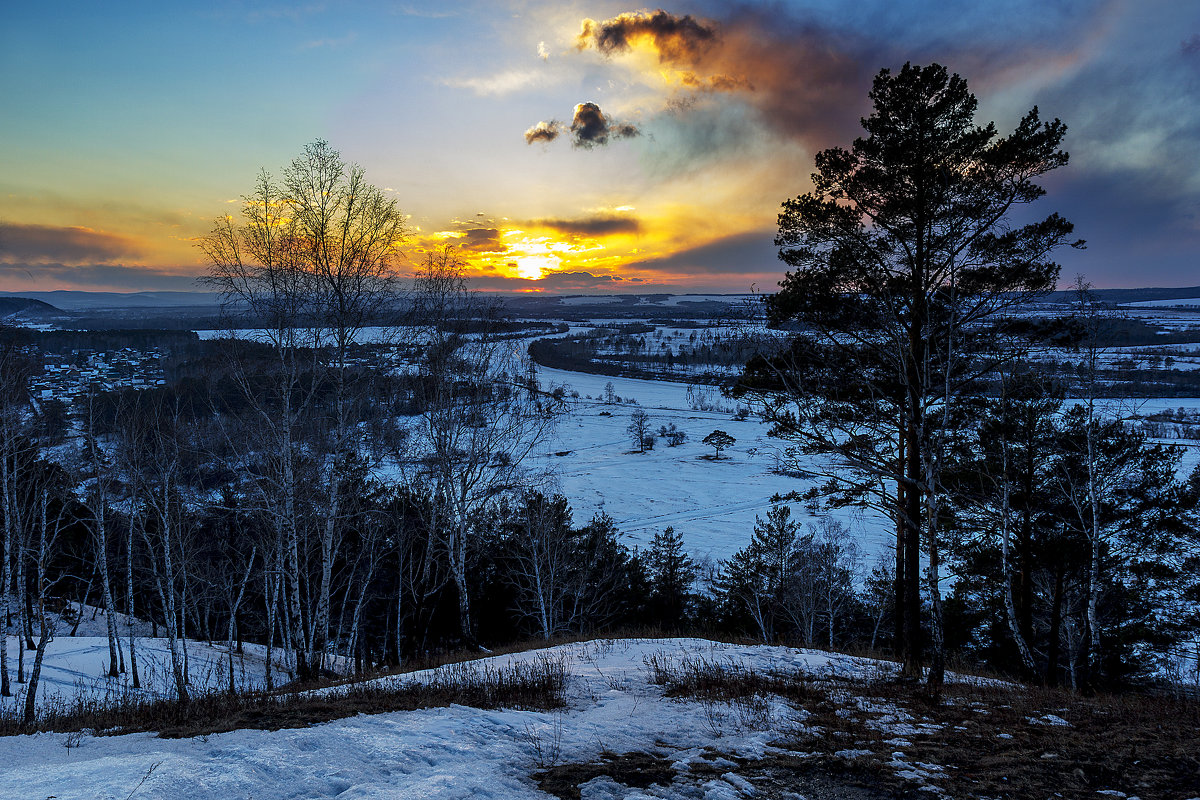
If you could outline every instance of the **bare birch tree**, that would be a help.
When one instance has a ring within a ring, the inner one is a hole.
[[[95,564],[101,579],[101,590],[109,652],[108,676],[115,679],[125,669],[116,617],[117,613],[109,562],[110,532],[109,498],[114,494],[113,487],[112,462],[97,435],[96,404],[95,389],[90,389],[85,401],[81,461],[88,466],[85,478],[84,501],[92,515],[91,530]]]
[[[456,590],[461,634],[466,641],[473,641],[467,572],[473,526],[500,497],[523,484],[525,459],[550,435],[564,406],[559,392],[531,391],[524,349],[501,331],[498,307],[467,291],[465,264],[451,247],[429,253],[417,277],[414,308],[423,356],[418,365],[419,402],[423,411],[413,430],[413,451],[419,459],[419,474],[413,477],[429,486],[434,499],[430,531],[437,536]]]
[[[32,443],[28,429],[28,379],[32,369],[30,357],[11,337],[4,337],[0,344],[0,502],[3,506],[3,562],[0,566],[0,619],[4,624],[0,626],[0,696],[11,696],[7,626],[12,609],[12,568],[13,550],[27,521],[22,487],[26,482],[25,468],[30,459]]]
[[[270,346],[273,363],[265,381],[262,371],[241,364],[236,371],[246,400],[263,434],[260,455],[271,468],[258,485],[267,491],[262,500],[283,536],[288,613],[298,668],[305,679],[323,667],[329,638],[333,562],[342,518],[342,482],[344,459],[359,453],[350,355],[366,328],[393,310],[396,298],[395,262],[405,233],[405,219],[395,201],[367,182],[362,167],[347,164],[326,141],[312,142],[284,171],[281,182],[263,171],[254,192],[244,199],[242,221],[225,216],[200,244],[210,263],[209,281],[221,292],[228,309],[262,331],[261,339]],[[298,460],[306,449],[315,463],[325,502],[319,504],[320,519],[306,531],[297,508],[300,491]],[[308,532],[316,538],[319,564],[311,612],[302,601],[302,540]]]

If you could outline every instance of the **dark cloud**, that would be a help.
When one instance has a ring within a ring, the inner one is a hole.
[[[194,291],[201,288],[197,274],[184,274],[161,267],[143,267],[103,264],[20,263],[0,262],[0,283],[8,286],[31,285],[42,287],[68,286],[79,290],[132,291],[165,290]]]
[[[140,248],[130,238],[79,227],[67,227],[27,224],[0,223],[0,262],[26,264],[61,264],[106,262],[140,255]]]
[[[524,135],[525,140],[527,144],[531,144],[535,142],[550,142],[556,139],[560,134],[562,130],[562,125],[557,121],[552,120],[550,121],[542,121],[529,128]]]
[[[757,275],[765,273],[781,275],[783,268],[778,259],[778,252],[773,242],[775,232],[770,230],[743,233],[723,238],[710,243],[669,255],[629,264],[627,269],[657,271],[676,274],[707,275]]]
[[[641,229],[641,224],[636,218],[611,215],[596,216],[573,219],[540,219],[529,221],[531,226],[553,230],[559,233],[589,236],[601,236],[626,233],[638,233]]]
[[[606,118],[598,105],[589,101],[575,105],[573,120],[570,129],[573,135],[572,144],[576,147],[591,148],[595,146],[607,144],[610,138],[617,139],[638,136],[639,130],[631,124],[614,122]]]
[[[541,278],[535,279],[507,277],[494,274],[486,275],[471,275],[470,280],[471,288],[500,291],[539,291],[553,293],[585,292],[602,291],[612,293],[633,290],[646,291],[649,285],[642,278],[629,278],[613,275],[598,275],[584,271],[567,271],[548,274]]]
[[[776,12],[765,13],[760,10],[739,9],[723,21],[699,21],[690,16],[676,17],[664,11],[625,13],[604,21],[585,20],[576,45],[581,49],[592,48],[609,57],[637,47],[653,50],[660,63],[672,69],[678,86],[690,91],[737,93],[762,112],[762,119],[770,126],[805,139],[827,143],[855,124],[865,108],[865,97],[870,75],[878,68],[878,61],[866,42],[814,25],[799,25]]]
[[[1180,46],[1182,54],[1186,56],[1192,56],[1200,54],[1200,34],[1195,34],[1182,42]]]
[[[459,246],[465,250],[482,253],[500,253],[508,251],[508,247],[499,240],[499,230],[495,228],[477,228],[464,231],[458,242]]]
[[[712,24],[699,21],[689,15],[678,17],[659,9],[653,12],[644,11],[624,13],[603,22],[585,18],[576,45],[581,50],[590,46],[605,54],[629,50],[632,43],[644,38],[652,42],[662,62],[674,62],[700,59],[718,37]]]
[[[619,276],[607,275],[597,275],[583,271],[571,271],[550,273],[533,282],[542,289],[559,291],[568,290],[606,288],[612,288],[627,284],[627,280]]]
[[[551,142],[569,130],[573,146],[586,149],[607,144],[610,139],[630,138],[639,135],[639,129],[632,124],[617,122],[606,117],[598,105],[590,102],[576,104],[570,128],[555,120],[540,122],[528,129],[524,135],[527,144]]]
[[[776,5],[712,5],[720,20],[704,20],[661,11],[624,13],[603,21],[585,20],[576,46],[594,51],[615,58],[632,49],[649,49],[667,69],[671,80],[684,93],[726,93],[757,110],[761,124],[814,150],[843,143],[860,132],[859,119],[870,111],[867,95],[873,75],[882,67],[937,61],[966,76],[976,89],[1026,78],[1032,70],[1066,70],[1079,59],[1095,30],[1103,27],[1113,2],[1084,3],[1091,10],[1087,23],[1039,37],[996,34],[996,26],[973,16],[969,23],[980,30],[943,35],[915,33],[912,23],[908,29],[831,23],[828,18],[795,15]],[[687,100],[675,97],[670,109],[676,113],[687,112]]]
[[[716,75],[702,77],[691,71],[681,71],[679,79],[683,86],[705,92],[732,92],[741,90],[754,91],[754,86],[748,79],[742,76]]]

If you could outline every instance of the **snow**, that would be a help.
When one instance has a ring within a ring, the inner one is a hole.
[[[154,629],[150,622],[135,620],[136,655],[141,688],[132,687],[132,673],[127,671],[114,679],[108,677],[109,655],[106,618],[102,609],[93,606],[72,604],[70,619],[54,613],[50,615],[56,634],[47,646],[38,686],[36,702],[39,709],[61,708],[77,702],[155,699],[175,697],[169,645],[166,638],[152,636]],[[187,640],[188,674],[193,694],[227,690],[229,685],[229,648],[222,644]],[[240,692],[265,688],[266,647],[258,644],[244,643],[242,652],[233,654],[234,685]],[[11,634],[8,638],[8,655],[13,697],[0,697],[0,712],[19,715],[24,706],[26,684],[15,682],[20,640]],[[128,666],[128,615],[115,613],[123,662]],[[286,681],[288,677],[284,650],[276,648],[272,659],[277,681]],[[25,674],[31,669],[35,653],[29,649],[25,653]],[[341,658],[330,666],[336,669],[346,664]]]
[[[1040,717],[1027,717],[1028,724],[1043,725],[1065,727],[1070,727],[1071,725],[1068,721],[1054,714],[1045,714]]]
[[[151,797],[226,800],[233,797],[278,798],[526,798],[536,793],[530,775],[541,763],[589,761],[604,751],[665,750],[676,763],[699,757],[706,747],[751,758],[771,750],[769,742],[801,716],[784,703],[773,702],[764,728],[714,719],[701,702],[663,699],[660,687],[651,684],[644,661],[653,655],[662,660],[702,658],[761,670],[803,670],[819,675],[866,676],[887,666],[867,659],[790,648],[731,645],[696,639],[674,640],[603,640],[490,658],[476,665],[497,667],[545,658],[561,660],[568,672],[567,709],[545,712],[473,709],[459,706],[355,717],[301,729],[273,731],[243,730],[184,739],[162,739],[147,733],[111,736],[48,733],[0,738],[0,797],[112,798]],[[732,773],[709,787],[710,796],[746,797],[748,787]],[[380,680],[418,681],[430,678],[434,670]],[[593,787],[598,798],[605,795],[602,781]]]
[[[76,700],[100,700],[133,697],[153,699],[175,697],[168,641],[163,638],[137,638],[136,653],[139,673],[143,688],[134,689],[128,672],[115,679],[108,679],[109,649],[106,635],[91,636],[60,636],[48,644],[37,691],[37,705],[42,708],[67,705]],[[189,674],[196,692],[217,691],[228,688],[228,649],[224,646],[188,641]],[[262,688],[265,674],[265,654],[262,646],[246,644],[242,655],[234,654],[234,683],[241,691]],[[15,683],[18,637],[9,636],[8,645],[14,695],[7,698],[0,697],[0,710],[11,713],[24,707],[26,684]],[[33,664],[34,652],[26,651],[26,675]],[[127,637],[122,639],[124,659],[129,658]]]
[[[807,491],[817,481],[776,473],[777,455],[788,443],[767,436],[767,427],[752,416],[742,421],[734,418],[737,403],[711,389],[710,403],[723,410],[697,411],[691,405],[686,384],[541,368],[537,372],[543,386],[564,385],[581,396],[571,416],[561,422],[557,433],[530,465],[534,471],[549,475],[550,485],[570,500],[578,524],[603,511],[613,517],[628,544],[645,548],[655,533],[671,525],[683,538],[691,556],[716,561],[727,559],[749,542],[756,517],[765,515],[774,495]],[[857,543],[866,569],[891,545],[892,523],[876,511],[850,508],[815,513],[793,503],[793,516],[803,522],[816,522],[819,516],[831,516],[846,525]],[[660,437],[652,451],[637,454],[627,429],[632,411],[639,406],[649,414],[651,431],[673,424],[688,435],[687,443],[671,449]],[[1099,400],[1106,413],[1129,418],[1181,407],[1200,409],[1200,398],[1157,398],[1137,400]],[[738,440],[717,462],[704,457],[714,452],[701,441],[715,429],[725,430]],[[1200,462],[1200,442],[1170,440],[1185,447],[1178,475],[1185,478]],[[609,382],[616,396],[633,403],[602,403]]]
[[[537,373],[543,386],[565,384],[581,398],[571,416],[561,422],[556,434],[530,466],[534,471],[550,473],[552,484],[570,500],[577,523],[586,522],[594,513],[605,512],[612,516],[629,544],[645,547],[656,533],[671,525],[683,538],[690,554],[697,558],[727,559],[751,540],[756,516],[766,516],[773,495],[807,490],[815,482],[775,473],[776,455],[783,443],[767,436],[767,426],[755,419],[737,420],[732,414],[737,404],[715,392],[712,402],[729,407],[729,412],[692,410],[686,384],[615,377],[542,368]],[[847,525],[863,551],[866,564],[889,544],[889,522],[872,512],[844,509],[831,514]],[[648,412],[651,431],[673,424],[688,435],[686,443],[672,448],[660,437],[651,451],[637,454],[627,429],[632,411],[639,407]],[[714,451],[701,440],[715,429],[724,430],[738,440],[732,448],[723,451],[719,462],[708,458]],[[637,404],[606,404],[600,401],[609,382],[618,397],[636,400]],[[800,506],[793,506],[793,517],[813,523],[818,517]]]

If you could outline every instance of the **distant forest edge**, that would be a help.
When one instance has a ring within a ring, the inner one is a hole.
[[[542,367],[619,377],[723,386],[730,385],[748,359],[774,346],[780,334],[715,327],[690,332],[658,328],[652,323],[600,325],[584,333],[550,339],[538,339],[529,345],[529,356]],[[1118,316],[1098,320],[1099,336],[1111,355],[1098,376],[1111,397],[1200,397],[1200,370],[1179,368],[1180,345],[1200,344],[1200,318],[1195,326],[1168,329],[1139,318]],[[1078,380],[1078,353],[1069,346],[1046,346],[1036,358],[1043,368],[1069,388]],[[1033,320],[1035,324],[1051,323],[1051,319]],[[1125,352],[1114,348],[1132,348]]]
[[[729,383],[739,372],[748,359],[759,351],[763,344],[760,338],[736,331],[711,328],[687,331],[661,329],[652,324],[632,323],[623,325],[597,327],[582,334],[551,339],[539,339],[529,345],[529,355],[539,366],[612,376],[718,385]]]

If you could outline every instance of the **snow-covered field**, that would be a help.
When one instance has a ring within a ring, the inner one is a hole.
[[[780,647],[737,646],[692,639],[675,640],[605,640],[492,658],[475,666],[499,666],[539,659],[560,659],[567,671],[567,708],[557,711],[478,710],[461,706],[363,716],[288,731],[243,730],[184,739],[161,739],[150,733],[98,736],[49,733],[0,738],[0,798],[185,798],[225,800],[232,798],[524,798],[536,794],[531,772],[546,764],[592,760],[604,752],[659,750],[681,768],[705,757],[705,748],[718,746],[723,753],[758,758],[782,732],[802,726],[807,713],[774,698],[750,716],[692,701],[663,700],[661,687],[652,684],[645,660],[653,655],[667,662],[688,658],[743,665],[761,672],[802,670],[818,675],[871,676],[891,668],[883,662]],[[749,783],[735,774],[717,772],[693,796],[720,800],[748,796]],[[615,793],[610,779],[598,778],[585,786],[585,797],[680,796]],[[418,681],[429,678],[431,671],[382,680]],[[911,725],[897,719],[894,734],[902,737]]]
[[[1119,305],[1123,307],[1134,308],[1155,307],[1178,308],[1200,308],[1200,298],[1181,298],[1177,299],[1165,299],[1123,303]]]
[[[113,681],[107,678],[109,651],[106,636],[64,636],[53,640],[48,644],[38,689],[37,702],[39,707],[66,705],[78,698],[103,700],[132,696],[155,698],[174,698],[170,654],[166,638],[138,638],[136,651],[139,674],[144,688],[134,690],[128,672]],[[200,642],[188,642],[189,673],[196,692],[219,690],[228,686],[228,649]],[[240,689],[259,689],[264,683],[265,660],[260,647],[247,644],[243,655],[234,654],[234,684]],[[13,697],[0,698],[0,708],[8,711],[23,708],[26,686],[13,682]],[[9,636],[10,667],[15,673],[18,638]],[[26,672],[32,667],[34,653],[26,651]],[[128,660],[127,641],[123,641],[124,657]]]
[[[629,544],[646,546],[655,533],[670,525],[683,536],[690,553],[698,558],[727,559],[750,541],[756,516],[766,516],[773,495],[808,490],[815,481],[775,473],[776,455],[787,443],[767,436],[767,427],[755,418],[735,419],[736,403],[714,391],[709,399],[724,411],[694,411],[686,384],[615,377],[543,368],[537,372],[544,386],[564,384],[581,395],[578,404],[531,466],[550,476],[550,482],[571,501],[577,524],[602,511],[612,516]],[[843,509],[828,513],[848,526],[859,546],[866,567],[892,543],[891,523],[876,512]],[[639,407],[648,412],[651,431],[673,424],[688,435],[686,444],[672,448],[660,437],[652,451],[637,453],[627,429],[632,411]],[[1200,409],[1200,397],[1099,401],[1108,413],[1124,417],[1145,416],[1168,409]],[[722,429],[738,440],[717,462],[703,457],[714,451],[701,440],[715,429]],[[1185,447],[1178,474],[1185,478],[1200,462],[1200,442],[1163,441]],[[638,403],[604,404],[605,386],[611,382],[615,395]],[[814,523],[817,515],[793,503],[794,517]]]
[[[538,369],[539,379],[545,384],[566,384],[582,397],[573,414],[564,420],[533,466],[550,474],[552,481],[571,502],[577,524],[585,522],[596,512],[608,513],[631,545],[646,546],[656,533],[671,525],[683,538],[693,556],[726,560],[750,541],[756,516],[765,516],[775,494],[807,490],[812,482],[773,472],[781,442],[767,437],[767,427],[751,416],[745,420],[734,419],[735,403],[714,392],[711,401],[730,411],[693,411],[685,384],[611,377],[550,369]],[[637,453],[627,429],[632,411],[639,407],[648,412],[651,431],[673,424],[688,435],[686,443],[672,448],[660,437],[652,451]],[[851,529],[868,559],[888,544],[888,522],[869,513],[846,510],[836,514]],[[701,441],[715,429],[724,430],[738,440],[717,462],[704,457],[714,452]],[[602,403],[609,381],[618,397],[637,400],[637,405]],[[815,522],[815,517],[800,506],[793,506],[794,517]]]

